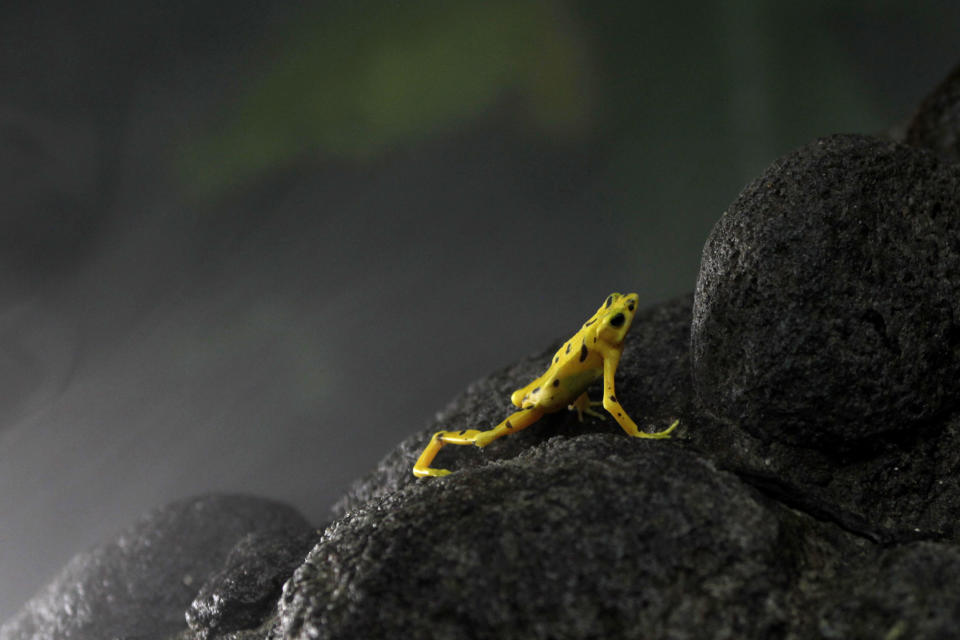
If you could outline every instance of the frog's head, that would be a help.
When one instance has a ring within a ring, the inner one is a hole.
[[[622,343],[632,323],[637,309],[639,297],[635,292],[625,295],[617,293],[612,293],[607,298],[596,314],[597,320],[597,334],[599,339],[609,344],[616,345]]]

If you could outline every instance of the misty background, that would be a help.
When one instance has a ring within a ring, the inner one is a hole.
[[[960,59],[960,7],[956,3],[707,1],[688,6],[649,2],[494,0],[483,2],[72,2],[0,3],[0,591],[0,621],[8,617],[75,553],[109,538],[143,512],[183,496],[212,491],[253,493],[289,502],[320,526],[333,502],[402,438],[421,427],[468,383],[568,335],[612,291],[638,291],[645,306],[690,292],[695,284],[701,247],[713,223],[746,182],[778,156],[816,137],[836,132],[881,132],[905,120],[918,102]]]

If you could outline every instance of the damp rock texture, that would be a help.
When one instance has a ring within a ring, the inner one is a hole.
[[[258,628],[271,614],[285,582],[302,562],[307,553],[319,539],[319,533],[308,527],[299,526],[279,531],[252,533],[243,537],[230,552],[222,568],[208,578],[186,612],[186,619],[197,640],[205,640],[220,634]]]
[[[24,606],[21,612],[0,629],[1,640],[24,640],[41,638],[48,640],[111,638],[162,639],[187,629],[185,613],[208,576],[221,569],[232,547],[247,535],[273,536],[311,531],[310,525],[293,508],[271,501],[243,496],[207,496],[182,500],[151,512],[119,535],[115,540],[76,556],[49,585]]]
[[[882,139],[844,134],[818,140],[776,162],[742,192],[715,226],[704,248],[694,307],[691,345],[696,392],[705,407],[717,417],[743,425],[761,439],[825,448],[846,445],[888,432],[916,430],[954,409],[960,399],[960,168],[925,150]]]
[[[938,87],[928,96],[922,102],[907,128],[904,140],[908,144],[933,150],[947,160],[955,163],[960,162],[960,65],[958,65]]]
[[[594,434],[573,438],[554,438],[510,461],[474,468],[435,482],[421,482],[352,512],[330,528],[285,588],[276,638],[608,638],[699,637],[706,628],[718,637],[769,637],[785,624],[785,597],[796,570],[798,540],[785,523],[788,519],[745,488],[735,476],[716,471],[709,463],[675,445],[634,440],[616,434]]]
[[[816,629],[809,629],[810,637],[867,640],[875,638],[929,638],[946,639],[956,637],[960,622],[960,553],[956,546],[931,543],[916,543],[886,550],[880,554],[876,562],[857,573],[840,580],[833,590],[835,596],[822,603],[816,612]]]
[[[512,369],[546,366],[552,348],[473,386],[434,423],[402,444],[340,502],[342,514],[286,586],[271,638],[427,637],[688,638],[939,638],[958,621],[954,597],[960,590],[960,572],[954,571],[960,538],[953,522],[960,506],[960,423],[955,413],[935,418],[923,430],[881,435],[858,450],[822,450],[759,437],[739,424],[719,420],[699,404],[692,381],[691,334],[694,301],[687,296],[638,313],[617,376],[620,401],[649,431],[675,416],[682,420],[674,438],[667,441],[630,440],[610,420],[580,423],[563,413],[547,416],[537,425],[479,450],[447,446],[443,463],[457,472],[441,479],[415,480],[409,470],[432,432],[446,424],[475,424],[510,394],[493,399],[492,389],[509,388]]]

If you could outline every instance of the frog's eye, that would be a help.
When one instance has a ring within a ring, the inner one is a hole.
[[[625,317],[623,313],[618,313],[612,317],[609,321],[610,326],[619,327],[623,326],[625,321]]]

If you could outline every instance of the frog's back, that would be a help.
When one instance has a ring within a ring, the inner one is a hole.
[[[546,372],[512,394],[511,399],[514,405],[524,408],[534,406],[546,412],[556,411],[567,407],[582,394],[591,383],[602,375],[602,359],[586,345],[589,340],[582,330],[564,343],[554,355]]]
[[[582,324],[578,331],[562,344],[552,357],[548,368],[543,374],[512,394],[511,400],[515,406],[526,408],[535,407],[546,412],[555,411],[565,407],[572,403],[586,390],[589,385],[603,375],[603,357],[597,347],[599,326],[605,314],[609,314],[611,306],[622,295],[615,293],[607,297],[595,313]]]

